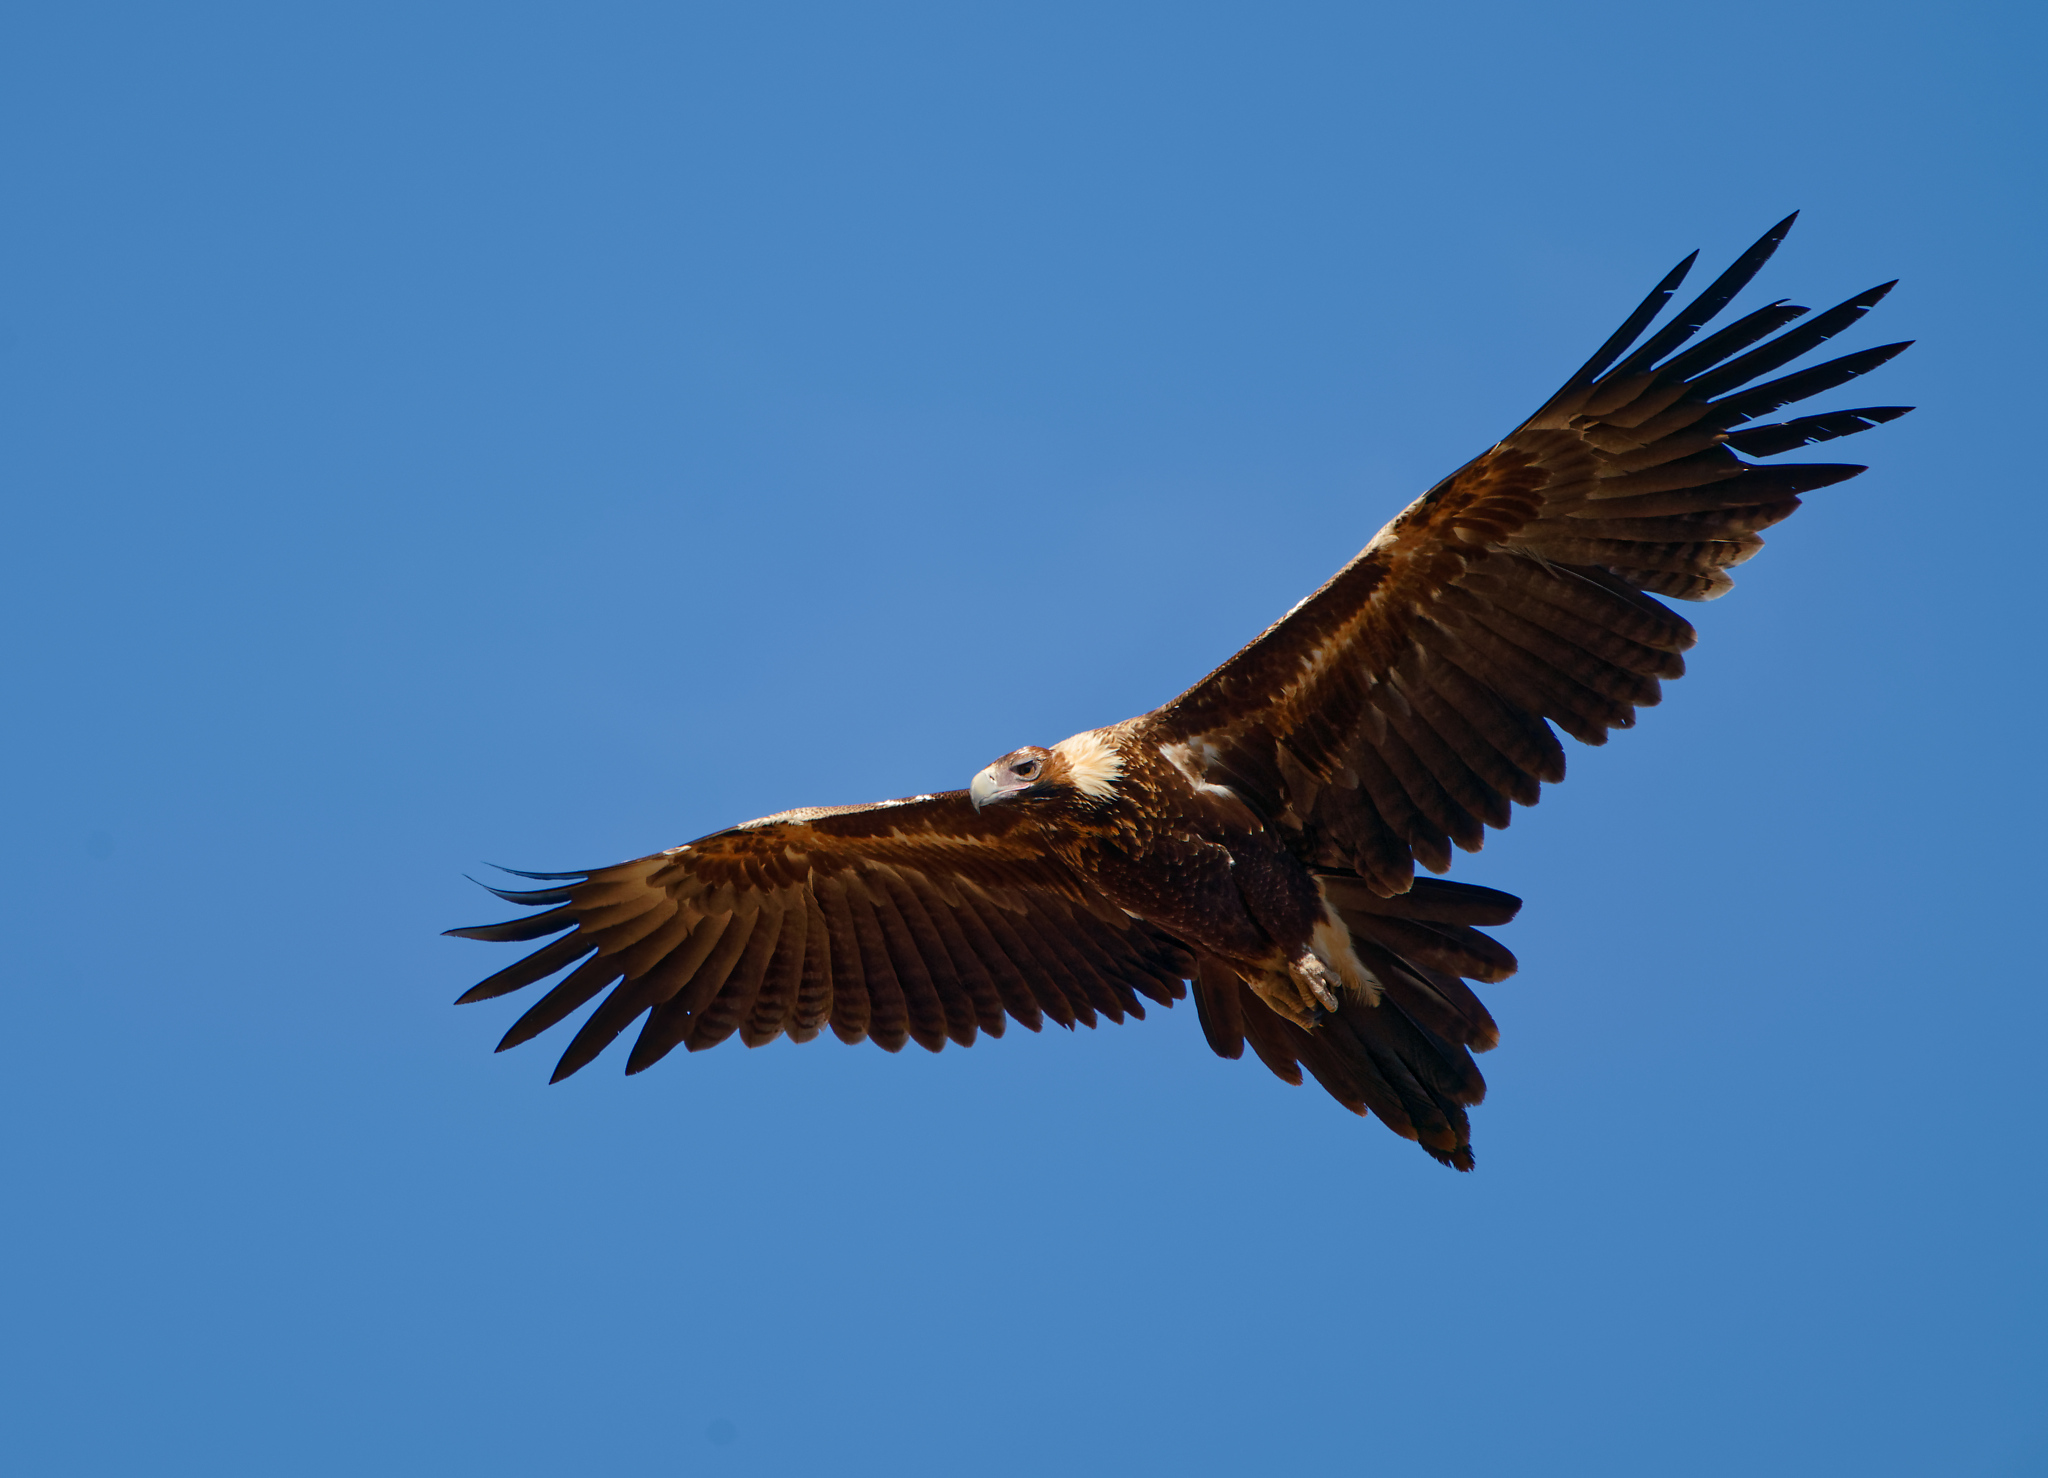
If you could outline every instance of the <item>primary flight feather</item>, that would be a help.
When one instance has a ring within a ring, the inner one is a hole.
[[[1485,1094],[1472,1054],[1497,1044],[1497,1028],[1468,983],[1506,979],[1516,959],[1476,926],[1507,923],[1520,900],[1490,889],[1414,876],[1415,861],[1438,873],[1565,773],[1557,730],[1596,746],[1681,673],[1694,628],[1655,596],[1709,601],[1807,492],[1854,477],[1863,466],[1752,462],[1898,418],[1907,407],[1867,407],[1758,425],[1774,412],[1871,371],[1908,346],[1890,344],[1764,379],[1856,321],[1890,289],[1887,283],[1816,316],[1779,300],[1695,341],[1784,239],[1788,216],[1661,329],[1641,339],[1693,264],[1689,256],[1530,420],[1407,507],[1325,585],[1194,687],[1151,713],[997,759],[960,791],[767,816],[654,855],[589,872],[522,875],[552,886],[497,894],[544,912],[449,933],[490,942],[556,939],[462,995],[463,1003],[501,996],[569,971],[508,1030],[499,1051],[543,1032],[602,995],[558,1062],[556,1081],[578,1070],[644,1016],[625,1069],[637,1073],[676,1048],[818,1036],[939,1050],[1018,1020],[1031,1029],[1144,1015],[1141,998],[1171,1005],[1191,982],[1206,1039],[1225,1058],[1251,1048],[1279,1077],[1300,1084],[1304,1068],[1354,1113],[1374,1115],[1448,1165],[1472,1168],[1467,1109]]]

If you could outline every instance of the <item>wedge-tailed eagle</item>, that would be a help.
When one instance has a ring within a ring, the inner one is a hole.
[[[544,912],[450,933],[501,943],[560,936],[460,997],[487,1001],[568,971],[507,1031],[499,1050],[523,1043],[603,995],[560,1059],[555,1081],[577,1071],[638,1020],[626,1072],[646,1069],[674,1049],[819,1036],[935,1051],[1022,1024],[1119,1022],[1193,991],[1206,1040],[1225,1059],[1251,1048],[1278,1077],[1299,1085],[1304,1068],[1335,1098],[1462,1170],[1472,1166],[1467,1109],[1485,1094],[1472,1054],[1496,1046],[1497,1027],[1468,983],[1504,980],[1517,961],[1478,927],[1508,922],[1520,901],[1505,892],[1414,876],[1415,862],[1438,874],[1566,772],[1558,731],[1597,746],[1679,675],[1695,629],[1656,597],[1710,601],[1805,494],[1857,475],[1860,465],[1754,462],[1891,421],[1908,407],[1868,407],[1758,423],[1883,364],[1907,345],[1874,347],[1775,378],[1764,378],[1862,318],[1890,283],[1813,317],[1782,299],[1696,339],[1764,264],[1792,225],[1788,217],[1638,347],[1695,259],[1688,256],[1527,422],[1406,507],[1327,583],[1209,675],[1149,714],[1000,757],[962,789],[870,804],[794,809],[594,872],[521,874],[547,886],[498,896]]]

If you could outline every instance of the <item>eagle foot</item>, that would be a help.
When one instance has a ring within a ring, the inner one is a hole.
[[[1280,1015],[1306,1030],[1311,1030],[1339,1009],[1341,985],[1312,954],[1305,951],[1284,968],[1268,968],[1255,975],[1246,972],[1247,981],[1262,1001]]]
[[[1302,996],[1304,1004],[1316,1017],[1337,1011],[1340,1004],[1341,983],[1312,952],[1304,950],[1290,965],[1288,973]]]

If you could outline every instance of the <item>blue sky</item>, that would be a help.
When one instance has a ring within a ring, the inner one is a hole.
[[[3,1424],[18,1472],[936,1474],[1348,1472],[2025,1474],[2048,1470],[2040,768],[2041,12],[2017,5],[378,5],[18,6],[0,25],[0,477],[5,484],[7,1071],[0,1084]],[[555,1089],[550,1044],[490,1054],[516,1009],[448,1003],[511,952],[437,936],[500,913],[463,872],[612,862],[773,810],[961,785],[990,758],[1163,702],[1316,585],[1403,503],[1522,419],[1686,250],[1715,268],[1793,207],[1803,222],[1749,295],[1825,306],[1883,279],[1905,280],[1848,347],[1917,337],[1912,353],[1825,404],[1918,403],[1918,414],[1842,445],[1873,472],[1816,496],[1712,607],[1683,683],[1454,874],[1525,895],[1470,1177],[1202,1042],[1192,1010],[944,1052],[732,1044],[625,1080],[622,1049]]]

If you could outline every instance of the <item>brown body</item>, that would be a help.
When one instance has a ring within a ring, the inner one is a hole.
[[[462,997],[493,998],[569,969],[499,1044],[522,1042],[603,995],[556,1068],[565,1077],[645,1015],[626,1068],[635,1073],[676,1047],[818,1035],[938,1048],[1048,1018],[1066,1026],[1144,1015],[1141,999],[1171,1004],[1192,980],[1206,1038],[1226,1058],[1250,1045],[1276,1074],[1298,1084],[1305,1069],[1354,1112],[1372,1113],[1449,1165],[1472,1166],[1467,1109],[1485,1094],[1472,1054],[1495,1046],[1499,1033],[1467,982],[1505,979],[1515,959],[1477,928],[1511,919],[1518,900],[1480,887],[1415,878],[1416,861],[1438,873],[1565,772],[1557,732],[1598,745],[1680,673],[1693,628],[1654,596],[1711,600],[1805,492],[1855,476],[1860,466],[1747,462],[1893,420],[1903,407],[1860,408],[1759,425],[1773,411],[1873,369],[1905,346],[1874,348],[1772,379],[1762,379],[1862,317],[1884,287],[1790,328],[1807,310],[1774,302],[1695,342],[1694,335],[1754,276],[1791,224],[1789,218],[1638,347],[1690,258],[1528,422],[1409,506],[1323,587],[1204,680],[1153,713],[998,759],[964,791],[770,816],[658,854],[501,896],[548,912],[453,933],[495,941],[561,936]]]
[[[1374,995],[1368,971],[1329,937],[1334,922],[1321,887],[1281,832],[1269,827],[1233,788],[1200,780],[1183,754],[1159,744],[1142,719],[1075,736],[1050,750],[1027,748],[994,763],[982,803],[999,800],[1025,813],[1039,829],[1045,847],[1129,914],[1162,927],[1198,954],[1228,965],[1277,1010],[1306,1027],[1337,1005],[1337,990],[1347,981],[1363,995]],[[1033,767],[1029,781],[1004,787],[1001,777],[1022,763]],[[1091,766],[1098,772],[1093,790],[1082,782]]]

